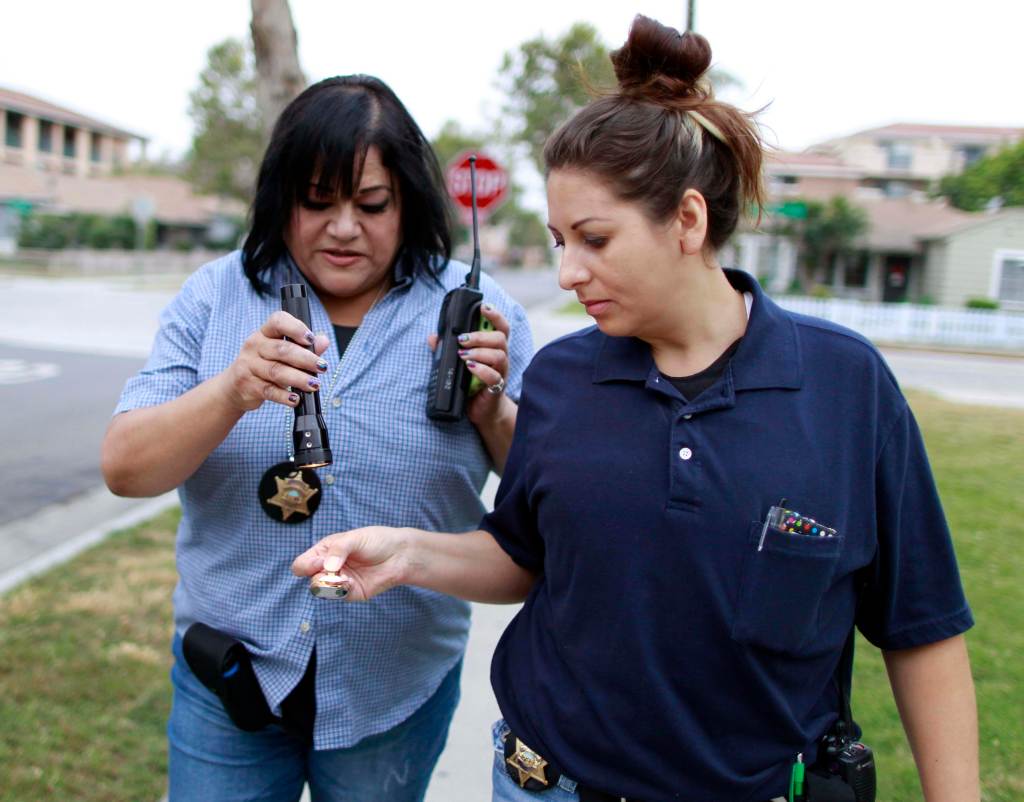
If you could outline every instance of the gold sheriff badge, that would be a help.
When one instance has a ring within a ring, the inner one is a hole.
[[[515,752],[505,760],[517,772],[519,785],[524,788],[528,780],[533,779],[538,781],[546,787],[548,783],[543,770],[547,765],[547,761],[530,749],[516,737],[515,744]]]
[[[282,517],[284,521],[294,513],[301,513],[307,516],[311,515],[308,505],[309,500],[319,492],[317,488],[312,487],[303,480],[301,471],[296,471],[284,477],[274,476],[277,487],[277,493],[268,499],[266,503],[278,507],[282,510]]]

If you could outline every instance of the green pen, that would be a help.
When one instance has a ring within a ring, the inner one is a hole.
[[[802,753],[799,753],[795,762],[792,767],[789,789],[789,798],[788,802],[805,802],[806,799],[804,787],[805,783],[805,766]]]

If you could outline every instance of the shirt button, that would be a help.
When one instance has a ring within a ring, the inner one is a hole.
[[[333,485],[335,481],[335,479],[334,475],[328,474],[325,480],[327,485]]]
[[[693,415],[691,414],[686,414],[682,417],[686,420],[688,420],[692,419]]]
[[[336,397],[332,399],[331,403],[334,408],[340,407],[341,403],[341,399],[338,397]]]
[[[692,450],[687,447],[682,447],[679,452],[679,457],[683,460],[689,460],[692,456]]]
[[[302,621],[300,625],[300,630],[302,633],[306,633],[310,630],[311,626],[308,621]]]

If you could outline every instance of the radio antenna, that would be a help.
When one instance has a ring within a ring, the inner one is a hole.
[[[473,257],[470,271],[466,278],[466,286],[475,289],[479,288],[479,281],[481,266],[481,255],[479,243],[477,202],[476,189],[476,166],[477,156],[474,154],[469,157],[471,180],[471,199],[473,246]]]

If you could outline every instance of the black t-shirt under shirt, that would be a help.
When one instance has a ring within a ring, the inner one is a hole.
[[[343,356],[354,335],[359,326],[349,326],[333,325],[334,331],[339,353],[339,358]]]
[[[688,402],[692,402],[702,393],[716,382],[723,374],[726,366],[738,348],[743,338],[741,336],[725,350],[711,365],[698,373],[683,377],[673,377],[661,372],[662,376],[674,385]]]

